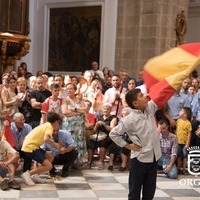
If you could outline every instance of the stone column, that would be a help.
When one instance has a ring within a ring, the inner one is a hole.
[[[137,79],[137,74],[139,70],[143,67],[147,60],[154,56],[158,55],[171,48],[175,46],[176,35],[175,32],[175,24],[177,15],[183,10],[186,16],[188,12],[188,0],[123,0],[118,0],[118,8],[117,31],[116,41],[115,64],[115,71],[119,72],[121,68],[127,69],[128,73]]]

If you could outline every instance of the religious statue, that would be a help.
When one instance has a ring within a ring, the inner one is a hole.
[[[185,35],[187,31],[187,26],[186,17],[183,10],[182,12],[181,10],[181,14],[178,14],[176,18],[175,27],[176,37],[176,41],[175,46],[183,44],[184,42]]]

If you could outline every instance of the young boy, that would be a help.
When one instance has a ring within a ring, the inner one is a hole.
[[[131,150],[130,168],[129,177],[129,191],[128,200],[140,200],[141,189],[142,191],[142,199],[153,199],[156,187],[157,165],[156,161],[160,158],[161,154],[159,135],[157,131],[157,126],[155,120],[154,115],[157,109],[156,104],[152,100],[148,101],[146,97],[142,93],[140,89],[134,89],[129,91],[126,95],[125,99],[128,105],[132,110],[129,115],[121,119],[119,124],[111,130],[109,136],[114,142],[120,146]],[[121,136],[126,132],[133,143],[131,144],[127,143]]]
[[[42,110],[41,108],[42,117],[42,121],[40,122],[45,123],[47,120],[47,112],[55,112],[60,114],[61,116],[61,107],[62,99],[58,97],[60,92],[60,85],[53,83],[51,86],[51,91],[52,95],[45,100],[42,104]]]
[[[15,182],[14,178],[15,172],[15,168],[14,163],[16,163],[18,161],[19,157],[19,153],[14,149],[11,146],[7,141],[2,141],[0,135],[0,187],[2,190],[6,190],[9,188],[20,190],[21,188],[21,186],[17,183]],[[7,182],[4,178],[9,172],[9,182]]]
[[[40,125],[31,131],[25,138],[24,142],[22,146],[22,151],[24,151],[26,155],[37,162],[41,164],[35,168],[29,171],[24,172],[21,176],[24,180],[27,185],[33,185],[36,183],[34,182],[39,182],[38,178],[39,180],[38,174],[52,169],[52,164],[53,158],[44,150],[39,147],[45,142],[53,146],[58,149],[60,149],[60,145],[57,143],[51,140],[51,138],[54,132],[56,132],[57,133],[60,127],[60,123],[61,119],[60,120],[60,115],[54,112],[48,112],[47,115],[47,122],[41,125]]]
[[[183,107],[180,112],[179,115],[179,119],[177,120],[176,129],[176,133],[178,141],[178,150],[177,161],[178,173],[181,174],[186,175],[189,173],[186,171],[187,163],[187,149],[189,148],[191,139],[191,133],[192,129],[191,118],[192,114],[191,109],[187,107]],[[181,167],[182,165],[182,169],[181,171]]]

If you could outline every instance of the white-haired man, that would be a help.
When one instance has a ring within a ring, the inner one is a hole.
[[[22,145],[24,140],[26,136],[27,135],[29,134],[32,129],[32,128],[29,124],[25,123],[25,118],[23,114],[19,112],[18,112],[14,114],[13,118],[13,122],[11,122],[10,126],[12,134],[13,134],[15,142],[15,149],[19,152],[20,158],[22,158],[24,159],[23,170],[24,172],[28,170],[30,170],[32,161],[33,160],[29,158],[23,153],[25,152],[21,151]]]

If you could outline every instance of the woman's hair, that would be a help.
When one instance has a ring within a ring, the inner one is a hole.
[[[76,85],[72,83],[68,83],[67,85],[66,83],[66,88],[68,85],[72,85],[75,91],[76,89],[77,91],[77,86]]]
[[[11,76],[9,76],[7,80],[8,83],[12,80],[18,81],[17,80],[15,77]]]
[[[19,77],[17,80],[17,85],[20,85],[18,84],[22,82],[26,84],[27,84],[27,80],[23,77]]]
[[[98,84],[99,82],[100,88],[98,88],[102,90],[102,85],[101,81],[97,80],[99,79],[94,79],[91,84],[91,88],[94,90],[96,86],[97,82]]]

